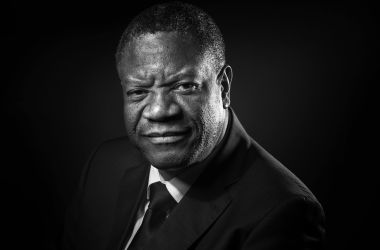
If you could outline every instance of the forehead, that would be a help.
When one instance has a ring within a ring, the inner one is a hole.
[[[205,60],[205,56],[200,52],[200,48],[197,42],[189,35],[185,35],[174,32],[157,32],[152,34],[150,33],[141,35],[133,39],[126,47],[118,67],[122,76],[147,77],[147,74],[157,74],[170,75],[184,70],[201,71],[207,70],[209,63]]]

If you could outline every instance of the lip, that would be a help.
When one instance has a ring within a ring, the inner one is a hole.
[[[180,141],[184,139],[189,134],[189,130],[185,131],[174,131],[156,132],[152,132],[144,134],[143,136],[149,140],[152,144],[166,144],[175,143]]]

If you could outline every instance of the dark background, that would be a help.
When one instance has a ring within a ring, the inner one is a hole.
[[[377,46],[375,16],[377,9],[368,2],[277,2],[269,1],[246,4],[233,1],[229,3],[196,3],[212,15],[225,36],[227,47],[227,59],[235,71],[232,86],[232,106],[247,130],[256,140],[302,179],[316,195],[324,207],[326,215],[329,249],[365,249],[377,242],[379,221],[377,201],[379,197],[375,158],[377,147],[375,136],[375,123],[378,113],[374,106],[376,95],[373,87],[378,66],[375,50]],[[2,134],[1,165],[1,218],[3,230],[1,244],[12,246],[8,249],[54,249],[54,243],[61,230],[64,211],[75,189],[82,167],[91,151],[103,140],[124,135],[121,90],[114,65],[114,54],[120,35],[132,17],[152,3],[147,1],[136,1],[140,4],[95,3],[79,5],[55,1],[51,3],[10,3],[3,8],[2,23],[3,43],[2,49],[4,68],[1,95],[1,130]]]

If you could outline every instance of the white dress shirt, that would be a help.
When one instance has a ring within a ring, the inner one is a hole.
[[[200,174],[202,169],[203,168],[199,168],[191,169],[185,172],[186,182],[182,180],[185,178],[181,175],[173,178],[169,180],[165,180],[159,172],[159,170],[153,166],[151,166],[150,169],[146,201],[139,209],[138,214],[137,212],[136,222],[133,229],[131,236],[128,241],[125,250],[127,250],[132,241],[141,225],[143,221],[144,216],[148,208],[149,203],[149,199],[150,185],[156,182],[160,182],[164,184],[171,195],[178,204],[185,195],[189,189],[191,185]]]

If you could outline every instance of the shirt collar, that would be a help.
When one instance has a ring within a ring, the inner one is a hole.
[[[193,174],[191,179],[186,182],[185,182],[178,177],[175,177],[167,181],[161,176],[158,170],[158,169],[151,165],[150,169],[148,185],[147,192],[147,199],[149,199],[150,185],[156,182],[160,182],[164,184],[166,187],[168,191],[178,204],[185,195],[190,188],[191,185],[199,175],[201,173],[195,173]]]

